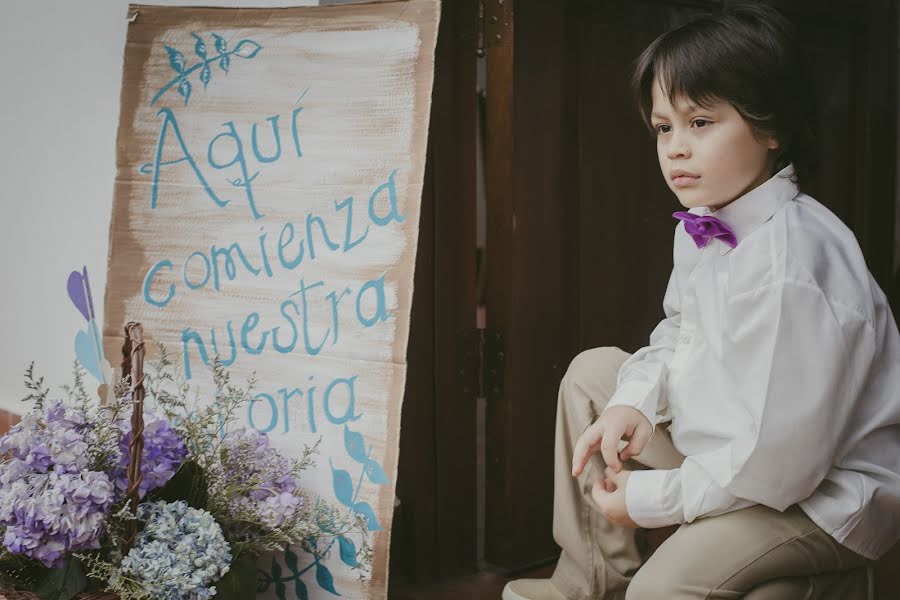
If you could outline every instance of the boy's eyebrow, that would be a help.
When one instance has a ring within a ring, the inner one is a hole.
[[[696,105],[690,104],[686,107],[686,111],[677,111],[679,112],[683,112],[687,114],[699,111],[700,110]],[[665,116],[655,112],[651,113],[651,118],[664,118]]]

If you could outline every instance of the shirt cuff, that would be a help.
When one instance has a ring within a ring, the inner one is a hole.
[[[602,412],[613,406],[628,406],[636,409],[643,414],[651,426],[651,439],[655,431],[656,425],[656,413],[658,401],[654,393],[656,385],[633,381],[625,383],[618,387]]]
[[[651,470],[636,470],[630,473],[626,485],[625,495],[626,509],[631,519],[638,525],[643,528],[649,529],[684,523],[683,512],[680,495],[666,495],[663,491],[667,488],[666,483],[670,478],[680,477],[680,469],[666,470]],[[681,486],[675,486],[679,491]]]

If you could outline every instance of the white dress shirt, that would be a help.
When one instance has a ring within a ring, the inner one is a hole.
[[[854,234],[834,213],[791,183],[792,164],[767,181],[720,209],[690,208],[690,213],[716,216],[735,231],[738,245],[733,249],[716,237],[700,250],[679,221],[674,231],[673,268],[663,302],[665,317],[650,334],[649,345],[638,350],[622,365],[609,406],[626,405],[640,410],[653,425],[670,420],[673,445],[687,458],[679,469],[632,471],[625,489],[627,513],[641,527],[654,528],[761,504],[782,511],[794,503],[838,542],[868,558],[877,559],[900,539],[900,335],[885,296],[869,272]]]

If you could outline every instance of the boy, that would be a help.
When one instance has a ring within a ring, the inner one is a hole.
[[[649,345],[630,355],[617,348],[595,348],[576,356],[561,384],[557,417],[554,536],[563,551],[551,580],[513,580],[504,591],[503,600],[731,598],[865,598],[871,589],[869,560],[878,558],[900,539],[900,334],[884,295],[868,271],[854,234],[827,208],[801,190],[815,166],[810,87],[793,29],[779,13],[764,6],[738,6],[674,29],[653,42],[638,59],[634,80],[643,118],[657,137],[658,160],[664,177],[686,211],[676,212],[672,273],[663,302],[666,317],[651,333]],[[643,565],[633,529],[681,525]]]

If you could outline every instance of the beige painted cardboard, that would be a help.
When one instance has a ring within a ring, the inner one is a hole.
[[[268,432],[275,446],[295,455],[322,435],[321,453],[306,485],[337,504],[331,468],[346,471],[353,481],[354,501],[371,505],[379,530],[371,532],[376,555],[372,570],[361,583],[334,551],[325,563],[338,594],[350,598],[385,598],[412,290],[439,9],[438,0],[409,0],[336,6],[269,9],[176,8],[134,5],[126,43],[103,333],[105,355],[118,361],[126,320],[143,322],[150,361],[155,357],[157,340],[175,351],[188,350],[184,364],[196,389],[208,394],[210,379],[196,340],[201,340],[209,357],[217,349],[238,381],[255,371],[259,397],[242,421]],[[345,428],[362,435],[370,458],[383,469],[386,481],[372,481],[345,448]],[[318,584],[315,566],[299,577],[313,598],[333,596]],[[284,580],[288,598],[294,598],[295,580]],[[278,561],[284,578],[292,575],[282,556]],[[312,563],[298,550],[300,570]],[[277,598],[275,583],[260,597]],[[294,265],[303,239],[303,259]],[[260,567],[272,572],[271,559]]]

